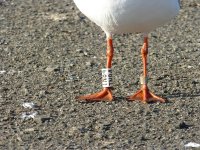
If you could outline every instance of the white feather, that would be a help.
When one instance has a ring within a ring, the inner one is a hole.
[[[178,14],[180,8],[178,0],[73,0],[82,13],[86,15],[90,19],[103,29],[107,33],[111,34],[118,33],[127,33],[144,32],[148,32],[153,29],[169,21]]]

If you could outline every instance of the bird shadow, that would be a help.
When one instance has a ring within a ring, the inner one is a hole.
[[[191,98],[200,97],[200,93],[191,93],[193,94],[189,93],[182,93],[178,92],[180,93],[173,93],[169,95],[163,95],[164,97],[169,98]]]

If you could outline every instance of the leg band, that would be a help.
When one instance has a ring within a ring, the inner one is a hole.
[[[144,85],[145,84],[147,84],[148,80],[146,76],[145,78],[142,74],[140,77],[140,83]]]
[[[107,69],[102,69],[102,86],[105,87],[111,87],[112,85],[112,70],[109,68],[105,68]]]

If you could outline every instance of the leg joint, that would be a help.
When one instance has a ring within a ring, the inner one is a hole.
[[[141,50],[142,55],[145,55],[145,57],[148,53],[148,48],[147,44],[144,44]]]

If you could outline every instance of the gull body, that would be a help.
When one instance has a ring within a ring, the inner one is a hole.
[[[107,39],[107,60],[106,69],[102,69],[103,86],[103,90],[99,92],[89,95],[81,96],[77,99],[84,100],[89,101],[89,102],[105,100],[108,101],[112,101],[113,97],[110,84],[111,69],[114,50],[112,42],[112,34],[137,33],[144,33],[144,41],[143,46],[141,50],[143,66],[143,74],[140,79],[141,79],[141,89],[132,96],[126,98],[131,101],[140,100],[144,103],[151,102],[166,102],[163,98],[157,96],[150,91],[147,85],[147,66],[148,44],[148,33],[154,29],[164,24],[169,21],[177,15],[179,11],[180,7],[180,0],[73,0],[81,12],[85,15],[92,21],[102,28],[102,30],[106,33]]]
[[[162,25],[170,20],[178,14],[180,8],[178,0],[73,0],[81,12],[86,16],[92,21],[102,28],[107,34],[135,33],[142,32],[149,32],[157,27]]]

